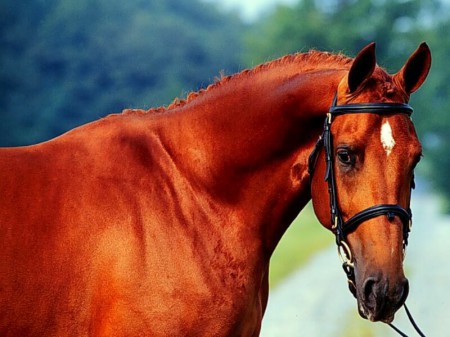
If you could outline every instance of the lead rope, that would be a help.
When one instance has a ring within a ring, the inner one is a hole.
[[[406,303],[403,304],[405,305],[403,305],[407,314],[408,318],[416,331],[421,337],[426,337],[422,331],[420,329],[413,318],[407,306],[406,307]],[[389,326],[393,329],[400,335],[403,337],[409,337],[399,329],[392,324],[393,323],[388,323]]]

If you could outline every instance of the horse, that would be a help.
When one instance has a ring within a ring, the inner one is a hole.
[[[270,257],[290,223],[311,199],[318,219],[324,227],[336,234],[361,315],[372,321],[390,322],[407,297],[408,285],[402,268],[405,242],[404,229],[408,216],[414,167],[421,157],[421,146],[409,115],[408,97],[425,82],[431,63],[431,52],[423,42],[395,75],[390,75],[376,64],[375,44],[364,47],[355,58],[315,50],[289,55],[231,76],[223,77],[208,87],[166,107],[147,110],[127,109],[79,127],[46,142],[24,147],[2,148],[0,154],[0,336],[258,336],[268,299],[268,276]],[[350,231],[343,228],[355,214],[359,214]],[[375,215],[372,205],[381,207]]]

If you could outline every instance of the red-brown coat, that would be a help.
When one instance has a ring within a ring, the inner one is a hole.
[[[47,142],[27,147],[1,149],[0,158],[0,336],[258,336],[267,300],[269,259],[284,231],[310,198],[310,184],[307,169],[307,159],[320,132],[323,119],[339,84],[352,64],[352,59],[316,52],[287,57],[220,81],[207,90],[161,111],[132,111],[107,117],[78,128]]]

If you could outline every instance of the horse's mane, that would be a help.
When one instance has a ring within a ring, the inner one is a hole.
[[[185,99],[176,98],[172,103],[165,107],[150,108],[149,110],[133,109],[127,109],[123,110],[123,114],[137,114],[160,113],[184,106],[199,96],[211,91],[227,83],[247,77],[253,76],[262,72],[282,66],[294,64],[298,67],[297,72],[306,72],[316,70],[321,70],[346,67],[351,63],[352,59],[342,54],[336,54],[313,50],[303,53],[289,54],[275,60],[261,64],[251,69],[247,69],[233,75],[225,76],[222,74],[216,78],[215,82],[211,84],[206,88],[198,91],[189,93]]]

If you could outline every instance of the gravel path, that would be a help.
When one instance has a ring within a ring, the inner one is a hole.
[[[372,323],[360,318],[357,312],[356,301],[347,289],[345,275],[340,266],[335,247],[331,247],[319,253],[303,268],[294,273],[270,293],[269,302],[263,323],[261,337],[295,337],[299,336],[318,337],[340,337],[349,336],[376,337],[399,336],[383,323]],[[412,202],[414,225],[410,238],[405,265],[405,272],[410,282],[410,291],[407,304],[422,331],[429,337],[450,337],[450,217],[439,216],[436,197],[415,193]],[[395,324],[410,336],[416,336],[403,310],[396,314]]]

